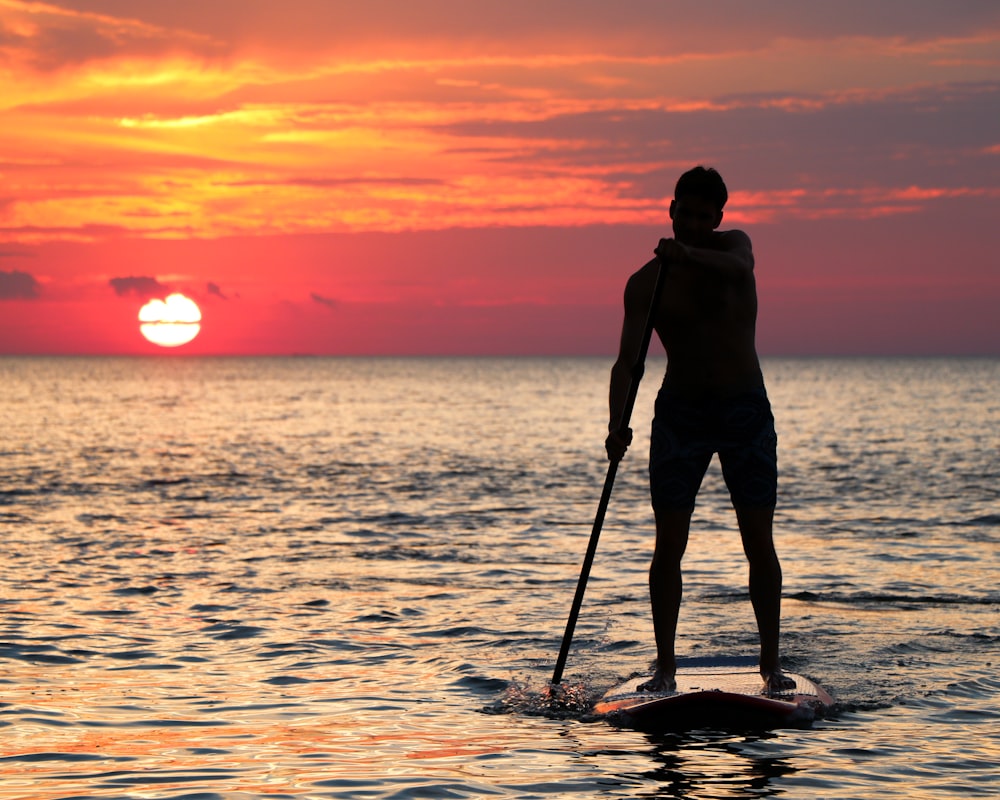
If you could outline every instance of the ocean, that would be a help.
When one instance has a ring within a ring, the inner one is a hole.
[[[622,463],[564,676],[580,707],[550,708],[546,693],[603,483],[608,359],[164,358],[0,358],[0,522],[4,542],[0,583],[0,798],[227,798],[952,798],[995,797],[1000,789],[1000,359],[768,359],[763,366],[778,425],[780,482],[775,539],[784,572],[782,653],[786,669],[814,678],[839,700],[834,713],[805,730],[641,734],[588,718],[584,702],[630,674],[647,670],[655,653],[645,583],[653,536],[645,467],[649,420],[663,360],[652,359],[634,412],[635,443]],[[680,656],[754,656],[757,644],[738,532],[716,461],[700,494],[687,555],[678,647]]]

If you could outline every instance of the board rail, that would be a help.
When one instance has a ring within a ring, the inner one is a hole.
[[[791,673],[785,674],[795,681],[795,689],[778,692],[767,691],[752,659],[688,659],[678,664],[676,691],[666,692],[639,691],[638,686],[648,680],[648,676],[635,676],[608,691],[594,706],[593,713],[615,725],[654,730],[680,730],[700,728],[732,729],[806,727],[816,719],[825,715],[834,705],[834,700],[822,687],[805,677]]]

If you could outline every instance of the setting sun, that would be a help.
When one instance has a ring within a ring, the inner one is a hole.
[[[200,330],[201,312],[197,305],[190,299],[179,293],[175,293],[168,296],[165,300],[153,299],[146,303],[139,312],[140,330],[143,336],[152,343],[164,347],[175,347],[189,343],[197,336]]]

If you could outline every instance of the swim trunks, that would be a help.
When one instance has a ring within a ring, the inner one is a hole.
[[[651,438],[649,472],[653,508],[680,510],[694,508],[697,494],[713,454],[718,452],[724,478],[734,507],[747,508],[773,507],[776,503],[777,481],[777,439],[770,403],[763,388],[728,397],[697,400],[681,396],[664,385],[657,396]]]

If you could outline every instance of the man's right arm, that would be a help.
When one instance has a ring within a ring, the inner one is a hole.
[[[618,356],[611,370],[609,394],[609,435],[606,441],[606,449],[610,459],[621,459],[631,442],[632,430],[626,426],[624,430],[620,430],[631,375],[641,347],[652,289],[651,278],[655,281],[655,271],[660,259],[654,259],[629,278],[624,295],[624,316]]]

